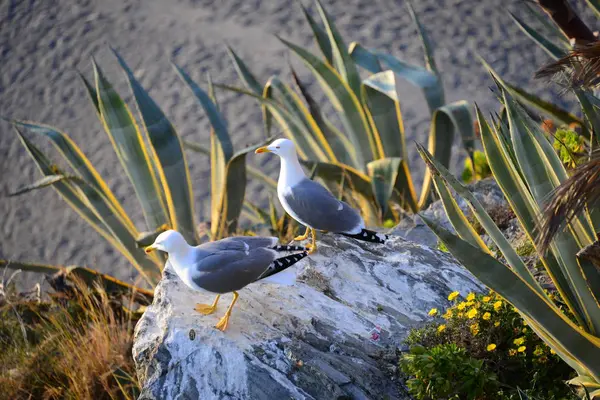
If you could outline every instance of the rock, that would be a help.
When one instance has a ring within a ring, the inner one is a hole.
[[[482,204],[486,210],[501,229],[505,230],[514,219],[514,215],[510,209],[501,190],[493,178],[488,178],[477,182],[468,186],[471,191]],[[397,235],[407,240],[422,244],[429,247],[436,248],[438,240],[434,233],[429,229],[418,215],[412,216],[408,215],[393,229],[392,234]],[[425,216],[439,223],[444,228],[453,232],[454,230],[446,215],[441,201],[439,200],[434,202],[420,213]],[[466,202],[461,198],[455,197],[459,206],[468,217],[470,212]]]
[[[192,291],[181,282],[167,263],[163,278],[156,289],[154,301],[136,326],[133,353],[142,389],[140,399],[384,399],[409,399],[397,377],[398,350],[410,327],[426,319],[430,308],[447,306],[446,295],[455,289],[464,294],[481,289],[480,284],[447,254],[393,236],[385,246],[374,245],[335,235],[323,235],[318,253],[297,264],[298,281],[295,286],[276,286],[268,284],[255,284],[242,290],[225,333],[212,328],[224,312],[230,297],[226,295],[215,314],[204,317],[193,310],[195,304],[212,302],[212,296]]]

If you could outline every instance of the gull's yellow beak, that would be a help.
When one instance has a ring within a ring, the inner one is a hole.
[[[264,153],[272,152],[267,148],[269,147],[265,146],[263,147],[261,147],[255,150],[255,154]]]
[[[155,245],[149,245],[151,246],[147,246],[144,250],[146,254],[148,254],[155,250],[157,248],[153,246]]]

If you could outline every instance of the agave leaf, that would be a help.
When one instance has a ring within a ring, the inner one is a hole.
[[[435,160],[421,145],[417,144],[418,151],[427,164],[429,169],[436,175],[441,178],[443,186],[447,185],[446,190],[450,187],[464,199],[467,203],[472,212],[486,232],[498,247],[507,262],[516,273],[533,288],[539,291],[542,296],[546,296],[543,290],[519,256],[481,204],[474,195],[451,174],[448,170]],[[460,224],[455,227],[457,231],[462,228]]]
[[[261,104],[261,110],[263,117],[264,124],[265,130],[265,137],[270,137],[271,135],[272,123],[273,117],[271,113],[267,107],[263,104]],[[269,80],[265,85],[261,95],[265,99],[272,99],[272,88]]]
[[[333,54],[332,47],[328,33],[321,28],[312,17],[308,11],[304,6],[300,0],[296,0],[302,9],[304,15],[311,28],[316,44],[318,45],[326,60],[330,65],[333,65]]]
[[[473,246],[479,248],[486,253],[491,254],[490,250],[481,238],[458,205],[451,193],[445,181],[439,175],[433,175],[433,181],[437,192],[441,200],[448,218],[460,238],[466,241]]]
[[[78,72],[78,74],[83,83],[85,87],[89,97],[93,104],[96,112],[99,118],[100,118],[100,112],[98,98],[95,86],[88,81],[82,73]]]
[[[252,90],[254,93],[258,94],[262,93],[262,86],[254,75],[249,69],[242,59],[238,56],[230,46],[226,46],[227,51],[233,63],[239,78],[240,78],[248,90]]]
[[[376,158],[376,150],[372,141],[372,137],[368,121],[360,102],[358,98],[353,91],[337,72],[329,65],[324,63],[312,54],[301,48],[285,40],[280,38],[283,44],[284,44],[297,55],[301,58],[317,79],[334,107],[340,113],[340,117],[347,133],[354,146],[362,151],[357,151],[357,165],[365,165],[365,163]]]
[[[437,109],[441,107],[445,104],[445,97],[442,84],[439,76],[427,69],[419,66],[412,65],[398,59],[391,55],[379,52],[373,52],[378,58],[384,64],[396,74],[422,90],[428,105],[431,115]]]
[[[42,273],[52,275],[59,273],[64,273],[67,278],[72,279],[75,277],[81,280],[90,287],[94,287],[98,283],[107,293],[114,294],[127,294],[136,293],[135,300],[141,300],[145,304],[151,304],[153,297],[153,292],[149,290],[133,286],[110,276],[85,267],[71,266],[67,267],[34,263],[28,263],[11,260],[4,260],[0,259],[0,269],[6,268],[28,272]]]
[[[552,169],[553,165],[544,157],[543,142],[535,139],[534,131],[537,126],[532,126],[524,112],[504,92],[504,97],[510,124],[510,131],[518,162],[524,178],[534,197],[538,203],[542,203],[559,182],[555,174],[556,170]],[[591,293],[579,266],[575,255],[579,249],[574,236],[569,232],[561,232],[552,246],[553,251],[557,259],[563,263],[565,276],[569,283],[569,287],[573,291],[581,309],[586,314],[578,316],[586,322],[586,326],[593,332],[600,332],[600,307]]]
[[[319,0],[315,0],[319,14],[324,25],[328,36],[332,51],[333,65],[334,67],[344,79],[356,96],[360,96],[360,78],[358,71],[354,62],[348,53],[347,48],[342,37],[331,19]]]
[[[54,146],[65,159],[68,163],[81,177],[85,181],[99,191],[108,199],[110,207],[116,210],[119,217],[132,233],[135,231],[135,227],[123,208],[106,183],[85,155],[73,140],[66,134],[52,127],[25,121],[11,121],[17,126],[24,127],[29,131],[48,138]]]
[[[175,64],[172,64],[182,80],[195,96],[203,107],[219,141],[226,162],[232,158],[233,154],[233,147],[230,136],[228,132],[226,122],[206,92],[199,87],[189,76],[186,72]]]
[[[590,134],[595,133],[595,144],[600,145],[600,112],[599,114],[600,100],[598,98],[588,91],[575,88],[574,92],[581,105],[584,116],[587,123],[587,127]],[[594,147],[593,139],[590,136],[590,145]]]
[[[222,188],[222,201],[218,220],[211,221],[211,229],[214,240],[233,234],[236,230],[239,217],[243,209],[246,185],[246,163],[245,159],[247,154],[254,151],[266,143],[259,144],[246,148],[236,153],[228,162],[226,168],[225,182]]]
[[[584,368],[597,380],[600,375],[600,348],[598,344],[598,338],[586,333],[568,319],[554,305],[514,272],[496,260],[492,257],[447,231],[433,221],[421,216],[423,220],[446,246],[455,258],[478,278],[484,284],[490,287],[516,307],[522,314],[535,321],[541,326],[545,328],[548,335],[563,347],[575,358],[580,361]]]
[[[286,108],[288,112],[296,116],[297,120],[301,122],[303,134],[294,136],[294,140],[300,148],[302,148],[307,158],[320,161],[336,163],[337,159],[321,130],[312,115],[295,92],[288,86],[281,82],[278,78],[274,76],[270,80],[271,86],[274,90],[273,97]]]
[[[8,194],[8,196],[16,196],[38,189],[53,185],[61,181],[78,180],[82,179],[76,176],[64,175],[57,174],[55,175],[49,175],[42,178],[31,184],[27,185],[21,187],[15,191]]]
[[[462,137],[464,146],[467,148],[472,159],[473,144],[475,136],[472,117],[470,113],[468,103],[464,101],[458,101],[444,106],[436,110],[433,115],[430,130],[428,146],[428,150],[441,165],[447,168],[450,163],[452,151],[452,146],[455,132],[459,132]],[[426,170],[419,202],[419,209],[423,208],[429,200],[429,194],[431,183],[431,175],[429,170]]]
[[[126,257],[130,262],[144,277],[152,285],[156,284],[160,278],[160,271],[157,264],[158,258],[147,259],[143,251],[136,249],[134,237],[138,231],[131,232],[116,210],[109,203],[103,193],[97,190],[91,185],[86,183],[81,184],[73,180],[62,180],[56,182],[52,185],[68,204],[106,239],[110,243]],[[15,129],[22,143],[44,176],[53,175],[65,175],[56,165],[52,164],[48,158],[21,133],[15,124]]]
[[[188,167],[180,139],[174,127],[159,107],[139,83],[121,56],[113,49],[114,53],[128,80],[144,125],[153,156],[152,161],[162,184],[162,189],[168,212],[171,228],[180,232],[191,245],[198,244],[198,239],[195,231],[193,191]]]
[[[290,66],[293,79],[300,92],[308,105],[309,111],[315,122],[322,132],[326,141],[331,148],[335,156],[340,163],[351,164],[354,162],[356,152],[348,138],[336,128],[322,115],[320,107],[318,104],[310,94],[292,67]]]
[[[499,134],[492,131],[478,108],[477,115],[480,128],[482,142],[492,173],[524,230],[529,240],[535,244],[535,237],[537,230],[535,217],[541,212],[526,186],[516,164],[508,153],[508,145]],[[568,289],[569,285],[562,269],[552,254],[546,254],[541,260],[550,277],[554,281],[559,292],[574,315],[579,316],[582,312],[572,292]]]
[[[600,1],[598,0],[585,0],[595,13],[597,17],[600,17]]]
[[[415,11],[412,5],[411,1],[407,1],[407,5],[411,18],[415,24],[424,49],[426,66],[428,70],[438,75],[439,75],[433,54],[434,53],[434,49],[425,30],[421,24]],[[443,87],[441,90],[443,91]]]
[[[546,30],[550,31],[553,36],[560,40],[561,45],[566,49],[570,48],[569,38],[565,34],[553,21],[549,20],[547,14],[541,10],[541,8],[537,4],[534,6],[532,5],[536,3],[524,2],[523,1],[523,5],[527,8],[528,13],[532,15],[543,25]]]
[[[367,169],[371,182],[376,201],[381,210],[382,217],[387,213],[389,201],[391,197],[400,168],[401,158],[397,157],[391,157],[373,161],[367,164]]]
[[[101,120],[128,177],[133,186],[140,203],[147,225],[152,229],[169,222],[165,205],[161,201],[161,194],[160,185],[154,172],[152,162],[145,145],[140,131],[128,107],[105,77],[97,65],[93,62]]]
[[[523,103],[532,107],[555,120],[563,124],[569,124],[576,123],[583,127],[584,127],[583,121],[574,115],[549,102],[546,101],[528,92],[523,89],[504,82],[504,84],[512,95]]]
[[[258,179],[262,181],[268,186],[274,189],[278,188],[277,187],[277,182],[272,178],[268,176],[260,170],[252,166],[246,165],[248,174],[254,178]],[[210,150],[199,144],[189,141],[183,140],[183,146],[188,149],[207,156],[210,156],[211,154]]]
[[[510,15],[520,29],[550,55],[554,59],[556,60],[566,55],[566,52],[546,38],[519,18],[513,14],[509,12]]]
[[[373,75],[363,81],[362,90],[362,96],[375,126],[373,130],[379,154],[379,158],[390,157],[399,157],[407,160],[407,155],[403,123],[400,109],[399,100],[397,95],[395,77],[392,71],[388,70]]]
[[[357,42],[352,42],[349,46],[349,53],[352,58],[354,62],[371,73],[376,74],[382,71],[380,63],[378,57],[374,54],[367,50],[361,45]]]

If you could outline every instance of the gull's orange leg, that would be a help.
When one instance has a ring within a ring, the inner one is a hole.
[[[306,227],[305,233],[302,235],[298,236],[294,238],[294,241],[302,241],[307,239],[310,233],[311,229],[312,228]]]
[[[218,330],[224,331],[227,329],[228,323],[231,313],[233,307],[237,300],[239,296],[237,292],[235,290],[233,293],[233,297],[232,301],[227,310],[225,314],[215,326],[215,328],[220,329]]]

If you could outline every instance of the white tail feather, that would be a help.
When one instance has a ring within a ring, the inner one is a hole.
[[[271,283],[276,284],[288,286],[294,285],[296,281],[296,272],[295,268],[288,268],[280,272],[265,278],[261,279],[259,282]]]

